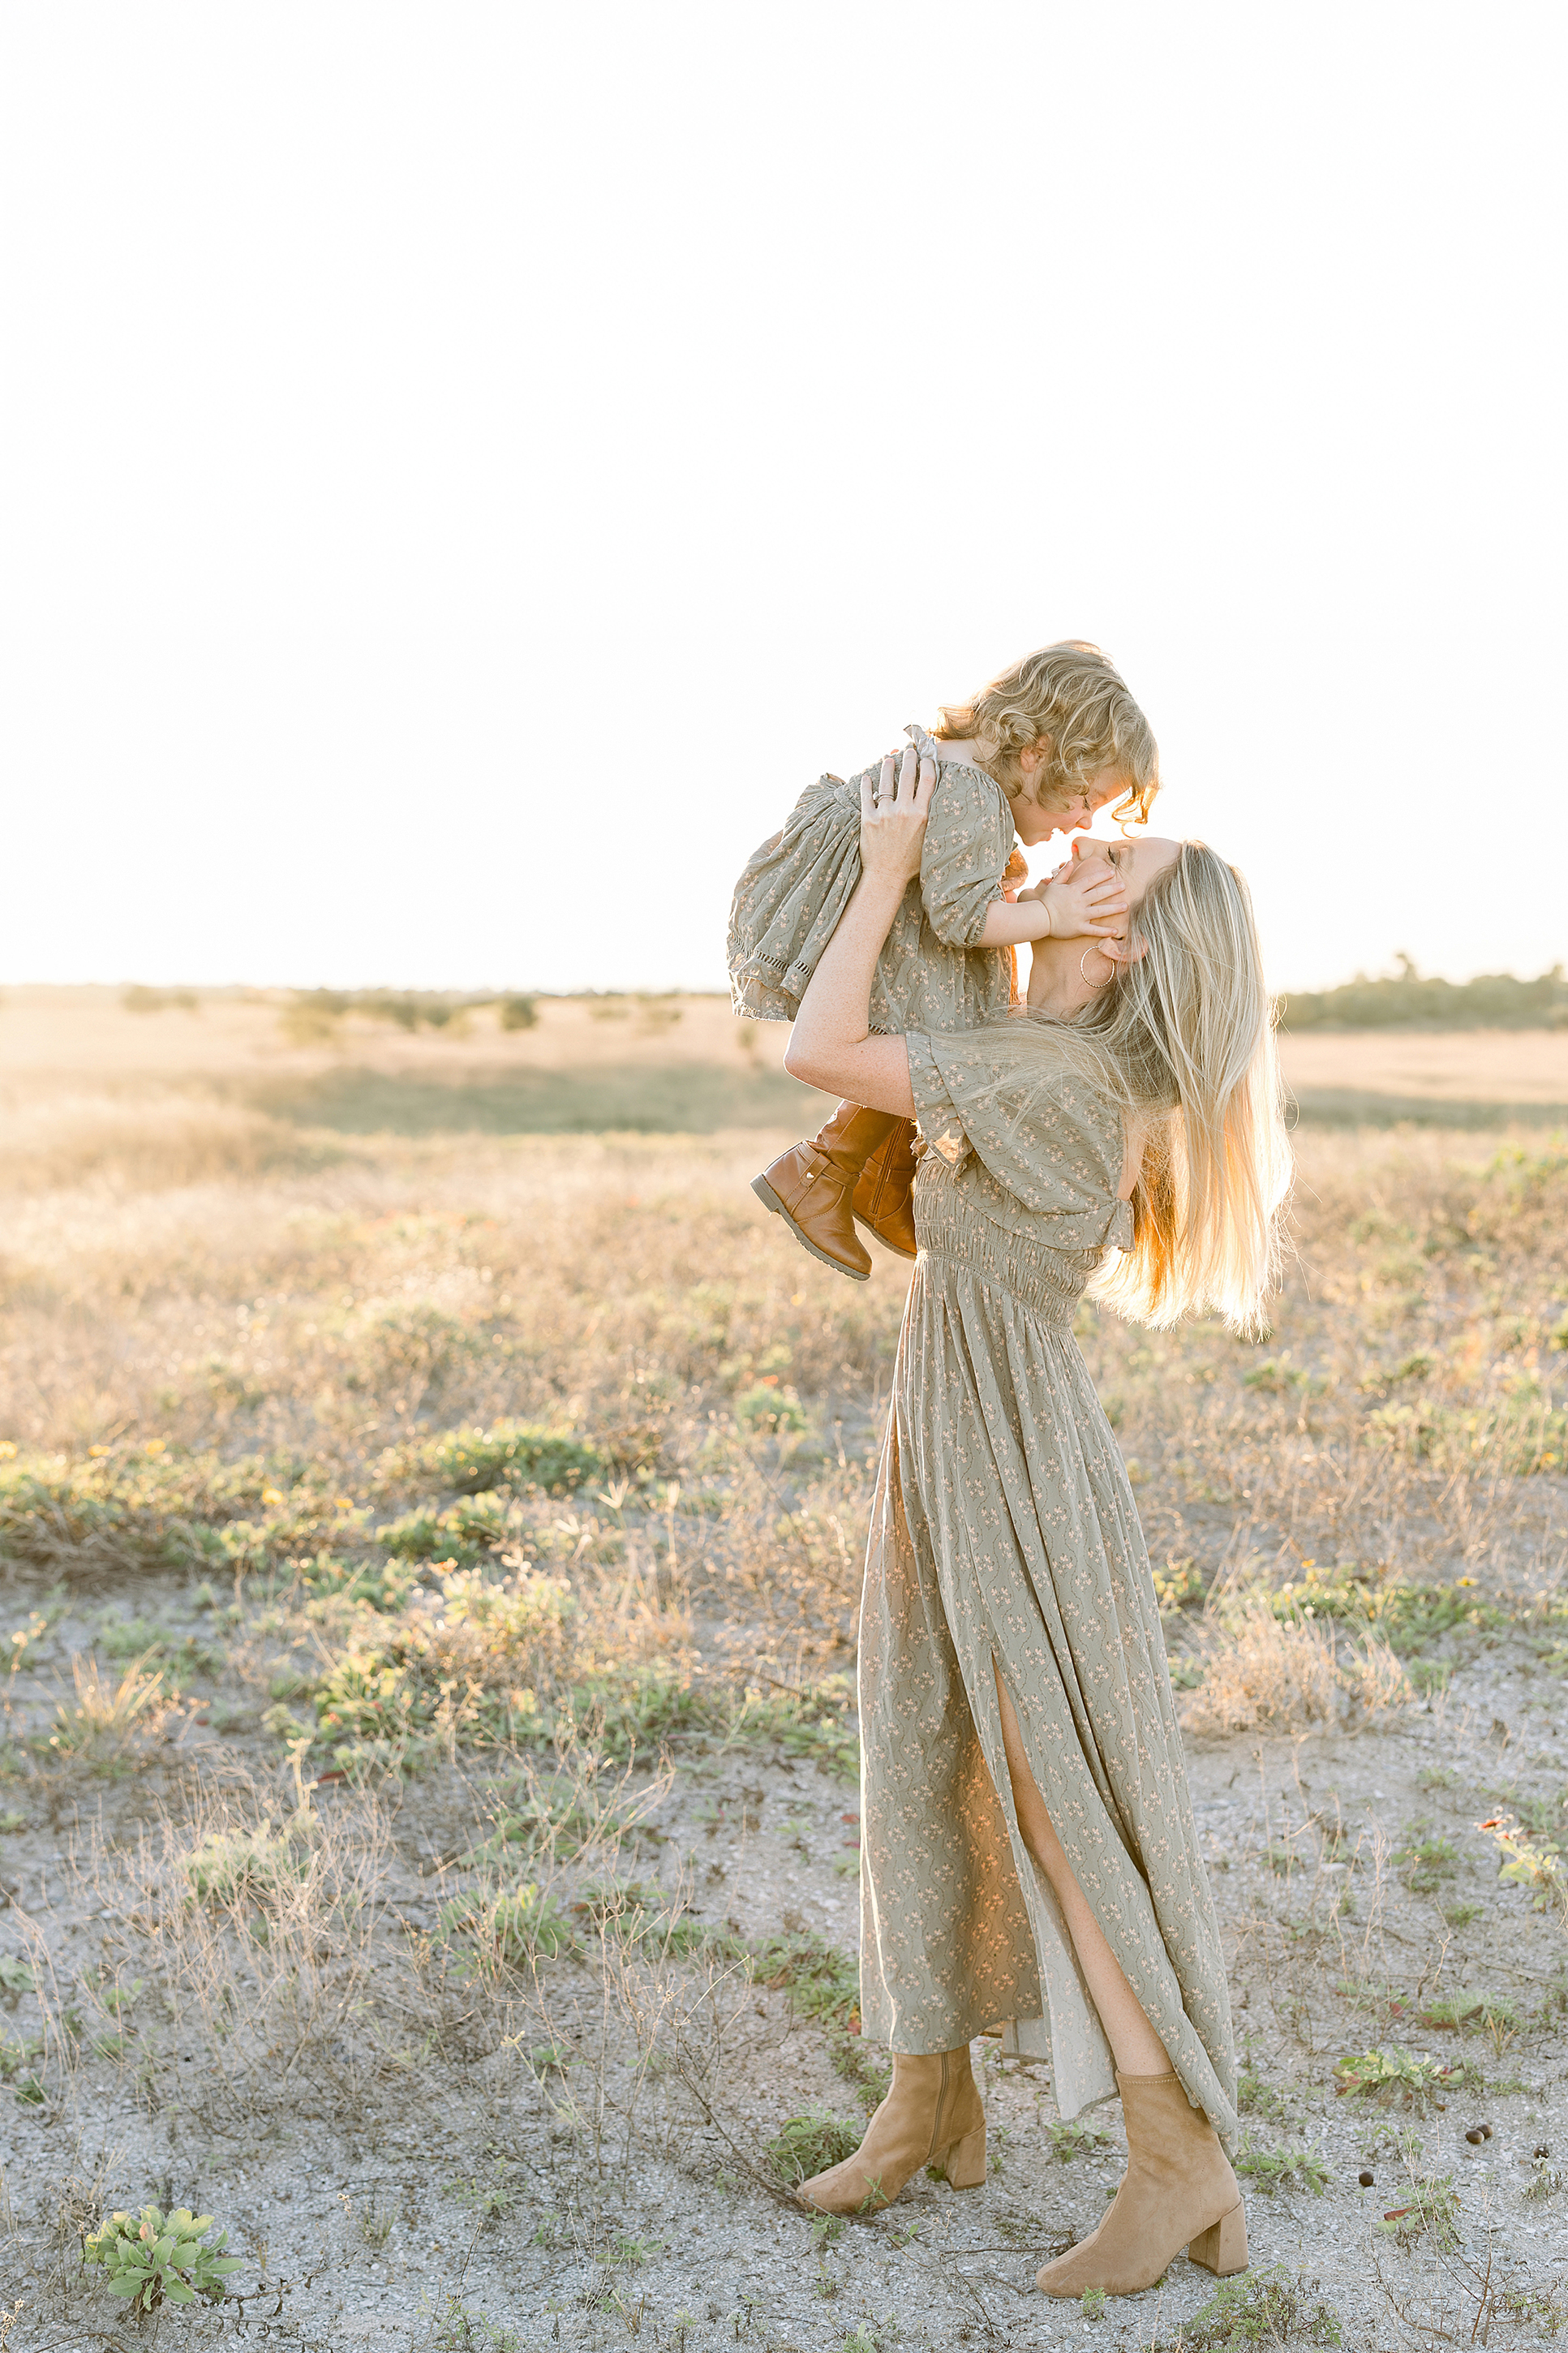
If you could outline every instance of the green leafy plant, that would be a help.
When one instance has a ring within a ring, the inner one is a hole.
[[[1556,1841],[1531,1838],[1523,1827],[1510,1816],[1486,1820],[1477,1827],[1492,1837],[1500,1853],[1500,1879],[1529,1887],[1538,1909],[1558,1908],[1568,1926],[1568,1865]]]
[[[185,2208],[164,2213],[149,2204],[137,2216],[122,2211],[111,2214],[84,2243],[83,2263],[103,2265],[110,2293],[131,2300],[133,2310],[149,2314],[167,2304],[191,2304],[199,2296],[214,2302],[222,2301],[225,2279],[241,2266],[241,2259],[224,2254],[226,2229],[208,2242],[214,2217],[194,2215]]]
[[[1337,2093],[1386,2105],[1401,2103],[1420,2112],[1441,2093],[1449,2089],[1481,2090],[1485,2084],[1479,2070],[1463,2060],[1450,2065],[1400,2050],[1378,2046],[1339,2063]]]

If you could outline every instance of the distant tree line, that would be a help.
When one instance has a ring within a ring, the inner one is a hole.
[[[489,992],[394,991],[384,989],[337,991],[323,989],[291,991],[292,1005],[301,1012],[332,1019],[352,1013],[386,1021],[411,1032],[422,1026],[441,1029],[468,1012],[496,1006],[502,1029],[531,1029],[539,1020],[535,997],[530,995]]]
[[[1420,1028],[1439,1030],[1470,1028],[1544,1029],[1568,1027],[1568,981],[1560,964],[1531,981],[1507,974],[1482,976],[1462,984],[1422,976],[1411,957],[1401,954],[1397,974],[1372,978],[1363,975],[1340,987],[1321,992],[1291,992],[1280,999],[1280,1025],[1284,1029]]]

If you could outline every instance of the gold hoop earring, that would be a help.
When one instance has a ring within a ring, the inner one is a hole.
[[[1088,955],[1093,951],[1096,944],[1091,941],[1080,955],[1080,974],[1086,986],[1096,992],[1104,987],[1114,976],[1114,960],[1108,956],[1107,960],[1111,965],[1111,969],[1101,982],[1096,983],[1090,980],[1085,968]]]

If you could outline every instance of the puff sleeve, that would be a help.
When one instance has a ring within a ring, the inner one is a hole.
[[[907,1037],[911,1083],[921,1130],[928,1148],[954,1168],[973,1154],[990,1178],[1026,1210],[1049,1222],[1052,1245],[1068,1250],[1129,1246],[1132,1233],[1131,1206],[1118,1198],[1125,1149],[1122,1113],[1110,1092],[1068,1060],[1047,1025],[1025,1018],[952,1036],[912,1033]]]
[[[945,945],[968,948],[977,944],[991,905],[1003,897],[1001,876],[1010,852],[1015,829],[999,786],[978,770],[963,765],[942,767],[926,830],[921,870],[921,890],[928,922]],[[941,745],[931,743],[929,748],[940,754]]]

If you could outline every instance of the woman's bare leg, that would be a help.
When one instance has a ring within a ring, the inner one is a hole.
[[[1137,2000],[1076,1880],[1029,1767],[1016,1713],[994,1662],[1004,1741],[1016,1814],[1024,1841],[1049,1882],[1064,1915],[1083,1976],[1098,2011],[1119,2072],[1131,2075],[1156,2075],[1170,2072],[1170,2057]]]

